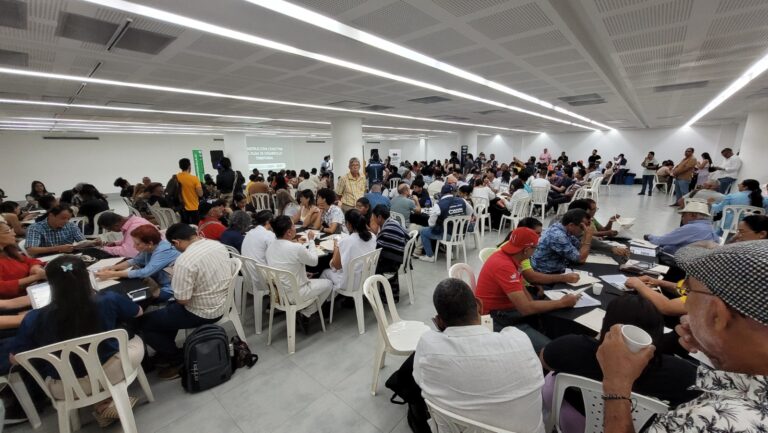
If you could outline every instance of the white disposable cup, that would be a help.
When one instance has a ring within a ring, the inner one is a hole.
[[[636,353],[645,347],[652,345],[652,338],[645,330],[633,325],[622,325],[621,330],[622,336],[630,351]]]
[[[601,295],[603,287],[603,284],[599,283],[594,283],[592,286],[592,291],[594,295]]]

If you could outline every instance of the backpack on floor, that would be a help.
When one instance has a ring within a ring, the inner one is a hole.
[[[181,372],[182,384],[185,390],[194,393],[212,388],[229,380],[232,375],[232,362],[230,357],[229,340],[225,331],[221,326],[209,324],[201,326],[189,335],[184,344],[184,364]]]

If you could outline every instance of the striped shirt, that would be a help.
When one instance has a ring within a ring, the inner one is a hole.
[[[47,219],[33,224],[27,229],[26,242],[26,248],[35,247],[50,247],[71,244],[85,240],[84,235],[74,223],[69,222],[60,228],[51,228]]]
[[[233,263],[226,248],[220,242],[204,239],[200,239],[190,244],[187,248],[176,260],[171,284],[176,300],[190,300],[184,307],[191,313],[205,319],[214,319],[222,316],[225,311],[229,282],[232,276],[233,268]]]
[[[381,227],[377,237],[376,243],[377,247],[382,249],[380,259],[388,259],[399,263],[403,262],[405,246],[410,238],[405,229],[394,219],[388,219]]]
[[[367,183],[365,177],[361,174],[355,179],[349,172],[347,175],[340,178],[337,188],[337,194],[341,196],[341,204],[354,207],[358,199],[365,195]]]

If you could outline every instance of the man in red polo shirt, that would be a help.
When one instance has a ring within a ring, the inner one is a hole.
[[[534,300],[530,294],[524,287],[523,277],[519,269],[522,261],[531,257],[538,243],[539,236],[530,228],[522,227],[514,230],[510,235],[509,241],[487,259],[479,275],[476,290],[476,297],[482,301],[483,309],[482,314],[490,314],[494,323],[494,330],[499,331],[507,326],[515,326],[529,336],[537,354],[549,342],[549,338],[534,328],[530,323],[535,323],[535,315],[562,308],[570,308],[577,303],[579,296],[567,295],[558,300]]]

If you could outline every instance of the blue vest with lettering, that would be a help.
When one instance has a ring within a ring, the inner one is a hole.
[[[447,196],[442,198],[437,202],[440,209],[440,214],[437,219],[436,223],[432,230],[433,234],[442,234],[443,230],[443,221],[449,217],[466,215],[466,202],[461,198],[453,196]]]

